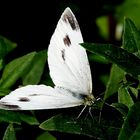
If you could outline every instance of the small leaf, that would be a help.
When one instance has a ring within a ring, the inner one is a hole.
[[[140,75],[140,59],[138,57],[131,53],[126,50],[122,49],[123,48],[116,47],[110,44],[102,44],[86,43],[82,43],[81,45],[85,47],[85,48],[93,53],[95,53],[105,57],[107,59],[116,64],[125,71],[130,74],[131,74],[136,77],[139,75]]]
[[[124,123],[122,127],[119,135],[118,140],[131,140],[132,137],[133,139],[134,135],[137,135],[139,138],[140,139],[138,132],[138,131],[140,128],[140,102],[138,102],[134,104],[130,109],[130,111],[129,111]]]
[[[129,108],[134,104],[134,102],[131,96],[130,97],[130,93],[128,91],[128,87],[122,86],[121,86],[118,91],[118,102],[124,104]]]
[[[118,65],[113,64],[111,70],[109,79],[107,85],[104,97],[104,101],[105,100],[117,92],[121,84],[122,79],[123,81],[124,75],[124,71],[117,66]]]
[[[6,88],[4,89],[11,87],[19,78],[20,77],[26,73],[28,69],[31,64],[34,57],[36,53],[34,52],[31,53],[21,57],[14,60],[8,64],[7,65],[5,68],[3,73],[2,76],[0,83],[0,87],[2,88]]]
[[[5,57],[5,55],[6,55],[16,47],[17,47],[17,44],[12,42],[4,37],[0,36],[0,59]]]
[[[13,124],[9,124],[9,125],[6,130],[4,134],[3,140],[16,140],[16,137],[15,132],[13,126]]]

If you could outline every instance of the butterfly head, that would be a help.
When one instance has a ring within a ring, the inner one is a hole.
[[[95,98],[91,93],[90,95],[84,98],[84,104],[85,106],[89,106],[95,108],[95,106],[98,107],[96,106],[100,106],[101,101],[102,103],[101,98]]]
[[[93,105],[96,99],[92,94],[89,95],[84,98],[84,105],[87,106],[92,106],[92,103]]]

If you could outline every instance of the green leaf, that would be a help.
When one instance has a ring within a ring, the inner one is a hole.
[[[32,65],[28,66],[30,67],[30,71],[24,75],[23,74],[22,80],[23,78],[23,85],[32,84],[38,84],[40,81],[41,77],[43,73],[44,67],[46,63],[47,57],[47,53],[46,51],[42,51],[38,53],[37,53],[33,59]]]
[[[44,130],[49,131],[57,131],[67,133],[75,134],[84,135],[95,138],[103,139],[110,137],[115,138],[118,134],[119,129],[120,128],[109,125],[110,122],[107,122],[107,124],[103,123],[103,120],[101,124],[99,124],[99,118],[94,116],[94,118],[87,118],[85,122],[85,119],[80,118],[76,120],[71,116],[70,115],[66,115],[62,114],[64,115],[58,115],[51,118],[42,123],[39,127]]]
[[[28,72],[28,69],[31,65],[33,59],[36,54],[36,52],[33,52],[31,53],[21,57],[14,60],[8,64],[6,66],[2,75],[2,77],[0,81],[0,87],[3,88],[9,88],[23,75]]]
[[[104,101],[105,100],[117,92],[121,84],[122,79],[123,81],[124,75],[124,71],[117,66],[118,65],[113,64],[111,70],[109,79],[107,85],[104,97]]]
[[[4,134],[3,140],[16,140],[16,137],[15,132],[13,126],[13,124],[9,124],[9,125],[6,130]]]
[[[136,56],[126,50],[123,49],[110,44],[102,44],[86,43],[82,43],[81,45],[85,48],[93,53],[99,54],[99,55],[103,56],[108,59],[112,62],[116,64],[125,71],[130,74],[131,74],[136,77],[139,75],[140,75],[140,59]]]
[[[0,36],[0,59],[5,57],[5,55],[6,55],[15,48],[17,47],[17,44],[12,42],[4,37]]]
[[[17,47],[17,44],[12,42],[4,37],[0,36],[0,70],[3,68],[4,64],[4,57],[11,51],[16,47]]]
[[[131,107],[129,112],[128,113],[127,118],[126,118],[121,130],[119,135],[118,140],[131,140],[135,137],[137,136],[140,140],[139,133],[140,135],[139,131],[140,133],[139,129],[140,131],[140,102],[135,103],[132,107]]]
[[[124,26],[123,41],[123,48],[127,50],[132,53],[135,53],[139,51],[140,49],[140,33],[135,25],[129,18],[125,18],[124,22]]]
[[[131,96],[130,97],[130,93],[128,91],[128,87],[122,86],[121,86],[118,91],[118,102],[124,104],[129,108],[134,104],[134,102]]]

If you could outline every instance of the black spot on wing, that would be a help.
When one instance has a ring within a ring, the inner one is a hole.
[[[71,41],[68,35],[66,35],[63,39],[63,41],[65,45],[66,46],[70,46],[71,45]]]
[[[29,102],[31,100],[29,98],[25,97],[20,97],[19,100],[21,102]]]
[[[38,96],[38,94],[31,94],[28,96]]]
[[[66,12],[63,16],[63,18],[62,18],[64,22],[69,23],[72,29],[74,30],[78,30],[79,29],[79,25],[77,21],[71,12]]]
[[[61,50],[61,55],[63,60],[65,61],[65,50],[63,50],[65,49]]]
[[[3,106],[1,107],[9,110],[20,110],[21,108],[17,105],[13,105],[9,104],[6,102],[2,102],[1,101],[0,106]]]

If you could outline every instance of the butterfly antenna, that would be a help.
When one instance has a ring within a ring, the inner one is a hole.
[[[86,109],[87,105],[86,104],[79,114],[76,119],[78,119],[84,111]]]

